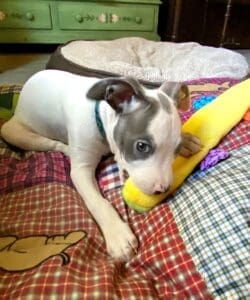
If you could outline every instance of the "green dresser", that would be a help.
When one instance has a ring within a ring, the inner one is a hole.
[[[129,36],[139,36],[154,40],[158,40],[157,28],[158,22],[159,0],[111,0],[93,1],[89,0],[85,1],[55,1],[46,0],[42,1],[32,0],[0,0],[0,43],[63,43],[69,40],[78,39],[96,40],[105,39],[111,39]]]

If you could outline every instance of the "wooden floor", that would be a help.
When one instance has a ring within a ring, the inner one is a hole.
[[[0,84],[22,84],[35,73],[41,70],[45,69],[47,63],[49,59],[50,55],[49,53],[33,53],[11,54],[6,54],[0,53]]]
[[[25,53],[21,53],[23,54],[0,54],[0,72],[3,72],[9,69],[12,69],[20,66],[31,62],[38,58],[39,56],[39,54]]]

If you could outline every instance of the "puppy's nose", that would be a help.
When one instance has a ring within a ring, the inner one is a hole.
[[[156,195],[167,192],[169,188],[169,186],[165,186],[162,184],[157,184],[155,187],[155,189],[154,194]]]

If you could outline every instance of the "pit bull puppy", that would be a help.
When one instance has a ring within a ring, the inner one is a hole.
[[[142,86],[136,79],[129,77],[100,79],[88,78],[57,70],[46,70],[33,75],[24,85],[13,117],[3,125],[1,132],[3,138],[9,143],[25,150],[46,151],[60,151],[69,156],[71,164],[71,177],[75,187],[84,201],[88,209],[98,224],[104,236],[109,254],[116,259],[127,261],[135,253],[138,246],[137,240],[128,225],[122,221],[110,203],[104,199],[98,189],[95,177],[95,170],[102,156],[110,151],[114,153],[117,162],[121,171],[125,170],[140,189],[146,193],[153,194],[167,191],[172,181],[172,163],[178,151],[187,157],[199,151],[201,146],[198,139],[188,134],[181,136],[181,122],[177,110],[187,110],[189,106],[189,95],[187,86],[175,83],[165,83],[157,89],[148,89]]]

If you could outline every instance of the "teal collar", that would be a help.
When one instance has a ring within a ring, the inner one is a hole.
[[[95,117],[97,126],[101,135],[104,139],[106,139],[106,135],[102,120],[101,120],[99,108],[100,106],[100,101],[96,101],[95,108]]]

